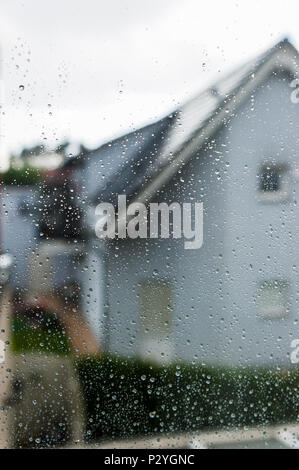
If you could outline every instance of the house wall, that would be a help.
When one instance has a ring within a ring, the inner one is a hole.
[[[248,103],[239,110],[232,123],[232,129],[229,134],[231,153],[231,165],[228,173],[229,185],[227,193],[227,202],[230,214],[227,228],[226,245],[228,273],[227,278],[228,294],[226,301],[227,323],[231,325],[231,342],[227,352],[227,358],[234,363],[281,364],[290,365],[291,340],[298,337],[298,270],[298,211],[297,206],[299,182],[296,176],[299,164],[298,154],[299,107],[291,102],[289,84],[291,79],[285,77],[273,78],[264,84],[263,88],[257,91]],[[288,165],[288,188],[289,196],[286,201],[269,203],[260,200],[257,181],[257,172],[264,162],[279,164],[284,163]],[[289,313],[284,319],[262,319],[257,314],[259,298],[257,296],[260,282],[277,280],[289,283],[288,303]]]
[[[36,232],[36,228],[33,218],[30,214],[35,203],[36,193],[33,187],[16,187],[12,185],[8,185],[3,188],[1,195],[1,248],[3,252],[11,253],[13,260],[13,271],[11,280],[14,287],[18,286],[23,288],[27,286],[29,271],[29,260],[32,255],[32,251],[37,245]]]
[[[297,330],[298,240],[296,232],[298,224],[297,200],[298,191],[295,173],[298,163],[299,107],[291,102],[289,83],[287,77],[275,77],[265,82],[211,141],[171,182],[156,201],[177,202],[203,201],[204,207],[204,243],[200,250],[184,250],[183,240],[125,240],[110,244],[107,259],[107,285],[110,351],[127,355],[141,354],[142,348],[140,330],[139,292],[141,281],[157,279],[170,282],[173,286],[172,359],[231,365],[289,365],[290,341],[298,336]],[[287,162],[289,166],[289,200],[285,202],[267,203],[259,201],[257,175],[261,164],[270,160],[278,163]],[[260,282],[274,279],[289,282],[288,304],[289,312],[285,319],[266,320],[258,316],[257,290]]]

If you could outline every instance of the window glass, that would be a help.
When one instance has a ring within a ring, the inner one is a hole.
[[[108,450],[125,448],[125,458],[130,459],[137,448],[168,449],[168,460],[156,458],[153,464],[175,463],[182,451],[221,448],[299,448],[299,209],[299,2],[288,0],[281,2],[221,0],[198,1],[160,0],[8,0],[0,3],[0,447],[13,449],[98,448],[100,463],[111,464],[120,454]],[[134,468],[144,461],[117,460]],[[100,452],[109,451],[104,462]]]
[[[171,284],[164,282],[158,282],[148,281],[142,283],[140,290],[140,316],[141,338],[140,351],[142,356],[155,359],[161,362],[172,359],[170,356],[173,348],[172,327],[172,293]]]
[[[289,291],[288,283],[281,281],[265,281],[260,285],[259,294],[259,312],[260,316],[266,319],[272,319],[285,317],[288,313]]]
[[[277,191],[281,190],[281,171],[276,167],[265,167],[262,171],[260,179],[261,179],[260,184],[260,190],[268,192],[273,191]]]

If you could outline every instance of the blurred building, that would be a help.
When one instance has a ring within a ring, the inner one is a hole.
[[[289,365],[290,342],[296,336],[295,327],[298,317],[298,238],[296,233],[298,224],[297,200],[298,196],[299,108],[292,100],[290,84],[298,72],[298,53],[288,41],[283,41],[260,57],[244,65],[162,120],[69,161],[67,167],[72,167],[72,179],[78,182],[83,200],[88,202],[90,215],[100,201],[116,204],[118,194],[126,194],[129,202],[204,202],[204,243],[200,250],[185,250],[182,239],[132,239],[101,241],[94,236],[94,222],[87,218],[84,224],[90,228],[86,277],[90,285],[89,316],[96,330],[100,331],[109,351],[127,355],[138,355],[158,360],[182,360],[235,365]]]
[[[1,218],[2,222],[1,227],[1,239],[2,251],[12,255],[13,263],[13,272],[11,282],[14,289],[27,289],[30,272],[29,265],[32,254],[38,243],[38,233],[36,216],[34,208],[38,197],[38,188],[33,185],[22,185],[6,184],[2,186],[1,195]]]
[[[74,202],[76,194],[67,170],[63,171],[59,168],[63,161],[63,156],[55,153],[44,153],[39,155],[27,157],[25,164],[30,168],[37,168],[41,175],[40,181],[31,181],[22,170],[23,177],[11,178],[2,185],[1,197],[2,201],[2,215],[1,240],[3,251],[9,253],[13,256],[13,269],[12,284],[14,289],[27,291],[38,286],[39,290],[45,290],[54,285],[61,279],[65,280],[68,263],[61,262],[61,245],[64,240],[70,242],[79,240],[81,236],[81,226],[80,211]],[[24,163],[18,159],[11,168],[15,168],[19,163],[21,170]],[[52,256],[55,251],[54,246],[58,243],[56,256]],[[72,270],[72,261],[68,270]],[[51,263],[52,258],[54,259],[53,267]]]
[[[216,364],[243,365],[290,366],[290,342],[296,335],[299,271],[297,256],[299,249],[296,231],[298,224],[297,200],[298,196],[299,107],[291,98],[291,82],[298,76],[299,56],[293,46],[286,39],[258,58],[244,65],[163,119],[106,144],[95,150],[67,160],[59,171],[67,175],[67,193],[59,203],[62,193],[55,182],[45,201],[41,227],[47,241],[63,239],[69,250],[81,248],[78,277],[82,285],[84,311],[108,351],[129,356],[137,355],[161,361],[182,360]],[[127,202],[180,202],[204,202],[204,244],[199,250],[185,250],[184,239],[129,239],[99,240],[95,234],[95,208],[99,202],[109,202],[116,206],[118,195],[127,195]]]

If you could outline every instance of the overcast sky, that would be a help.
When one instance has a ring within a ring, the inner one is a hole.
[[[93,147],[113,137],[152,121],[165,114],[232,68],[260,53],[287,35],[295,46],[299,46],[299,3],[295,0],[269,2],[268,0],[94,0],[0,0],[0,43],[2,59],[2,76],[4,84],[4,114],[1,118],[2,164],[9,152],[17,152],[24,146],[42,142],[52,148],[65,139]]]

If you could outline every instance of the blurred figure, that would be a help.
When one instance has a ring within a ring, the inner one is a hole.
[[[34,304],[39,306],[41,309],[53,312],[56,315],[65,331],[71,343],[71,347],[76,355],[91,355],[101,353],[100,345],[91,327],[86,320],[80,306],[80,286],[76,283],[71,283],[56,289],[51,293],[36,298]],[[30,304],[34,303],[31,299]]]

